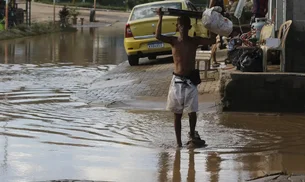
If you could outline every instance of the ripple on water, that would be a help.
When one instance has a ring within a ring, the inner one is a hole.
[[[70,147],[103,147],[128,145],[132,146],[171,148],[175,148],[175,135],[173,127],[173,118],[172,113],[160,111],[126,111],[112,108],[94,107],[90,107],[84,103],[71,101],[70,96],[74,92],[57,89],[29,89],[25,88],[19,91],[0,93],[0,122],[1,126],[0,135],[36,140],[44,144],[65,146]],[[304,117],[281,117],[259,116],[256,117],[244,115],[225,114],[220,117],[216,117],[216,113],[199,113],[198,118],[197,129],[201,135],[201,137],[207,141],[208,146],[202,150],[203,152],[216,151],[220,153],[251,153],[269,151],[273,151],[292,146],[296,147],[305,145],[305,135],[303,132],[304,125],[302,121]],[[185,144],[188,130],[188,119],[186,114],[183,118],[183,126],[182,137]]]
[[[31,73],[25,72],[8,76],[13,81],[7,81],[13,85],[24,82],[29,84],[5,91],[0,92],[0,135],[36,140],[45,144],[78,147],[106,147],[110,144],[117,146],[127,145],[149,147],[174,148],[176,143],[173,125],[173,116],[170,112],[156,111],[126,111],[118,109],[89,106],[85,103],[71,100],[71,95],[86,88],[94,80],[100,77],[100,71],[108,67],[90,68],[68,66],[58,67],[49,66],[40,68],[31,68]],[[277,117],[228,114],[218,115],[214,113],[200,113],[198,117],[197,130],[209,145],[201,151],[205,152],[214,151],[225,153],[248,153],[277,150],[291,146],[297,147],[305,145],[305,140],[303,117],[299,116]],[[187,140],[188,124],[188,116],[184,114],[182,136],[184,144]],[[20,66],[12,68],[18,71],[29,69],[25,66]]]
[[[76,66],[64,66],[58,67],[51,64],[35,68],[24,65],[14,66],[10,66],[4,65],[5,69],[0,71],[12,74],[8,74],[11,81],[2,84],[11,85],[0,91],[0,123],[1,121],[0,135],[28,138],[32,138],[42,143],[53,145],[80,146],[84,146],[97,147],[110,144],[123,145],[142,145],[150,142],[148,140],[138,136],[139,132],[134,129],[129,130],[127,125],[129,121],[134,119],[135,114],[124,114],[123,111],[114,109],[110,110],[100,107],[88,107],[87,103],[71,101],[71,95],[87,87],[95,79],[101,76],[101,72],[112,69],[112,66],[100,66],[96,68],[88,68]],[[25,71],[30,69],[31,71]]]
[[[97,147],[105,145],[109,143],[121,145],[135,145],[140,146],[150,142],[147,137],[144,137],[139,128],[133,126],[136,121],[129,122],[131,117],[134,118],[133,114],[127,114],[123,117],[124,111],[114,109],[110,112],[104,108],[91,108],[84,104],[76,104],[68,99],[73,92],[48,90],[38,91],[24,89],[23,91],[11,93],[2,93],[0,97],[2,101],[0,104],[0,111],[1,121],[5,121],[6,125],[1,127],[5,132],[0,131],[0,135],[32,138],[46,144],[86,147]],[[59,101],[57,98],[61,98]]]

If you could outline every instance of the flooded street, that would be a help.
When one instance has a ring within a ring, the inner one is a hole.
[[[102,77],[126,60],[123,44],[123,30],[106,28],[94,29],[85,28],[75,33],[54,34],[0,42],[0,182],[21,182],[69,179],[105,181],[129,181],[133,182],[202,181],[243,181],[267,174],[285,171],[292,173],[305,174],[305,117],[300,115],[268,115],[229,113],[219,114],[215,111],[201,110],[198,114],[197,130],[207,142],[208,147],[191,150],[184,148],[177,150],[175,146],[175,139],[172,114],[166,111],[161,107],[149,110],[150,105],[146,104],[144,109],[121,109],[114,107],[109,108],[98,104],[92,105],[85,101],[75,98],[75,93],[88,90],[97,79]],[[183,118],[183,143],[187,142],[188,120],[186,114]]]
[[[67,64],[80,65],[84,66],[92,64],[104,65],[109,64],[118,64],[126,60],[127,57],[124,51],[123,42],[123,30],[112,28],[104,27],[100,29],[94,28],[79,28],[78,32],[72,33],[59,33],[48,35],[37,36],[10,40],[1,41],[0,48],[0,63],[11,64],[40,64],[49,63],[58,64],[62,63]]]

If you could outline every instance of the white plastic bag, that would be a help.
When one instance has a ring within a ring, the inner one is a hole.
[[[204,10],[202,17],[202,22],[205,28],[206,28],[212,32],[219,35],[228,37],[232,32],[233,30],[233,23],[228,19],[224,17],[218,12],[220,7],[216,7],[218,6],[212,8]]]

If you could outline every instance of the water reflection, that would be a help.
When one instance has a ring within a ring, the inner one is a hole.
[[[221,170],[221,157],[215,152],[211,152],[207,154],[201,153],[192,149],[188,150],[181,150],[179,149],[175,151],[173,159],[172,160],[170,156],[170,152],[164,152],[159,155],[159,182],[164,182],[169,181],[178,182],[185,181],[189,182],[202,181],[219,182],[219,174]],[[169,165],[170,161],[174,161],[173,162],[172,166]],[[172,173],[168,172],[172,171]]]
[[[220,156],[215,152],[212,152],[208,154],[207,159],[207,164],[206,171],[211,173],[210,176],[210,182],[218,182],[219,180],[219,176],[221,160]]]
[[[70,63],[78,65],[99,64],[118,64],[126,60],[126,56],[123,45],[123,30],[119,28],[103,27],[105,28],[90,28],[84,28],[72,33],[59,33],[11,40],[3,41],[0,47],[0,63],[11,64],[32,64],[55,63]]]
[[[159,161],[159,180],[157,181],[162,182],[168,181],[168,172],[170,168],[169,164],[170,158],[170,157],[169,153],[165,152],[163,152],[160,154]]]
[[[189,163],[188,170],[187,181],[190,182],[195,182],[195,173],[196,175],[195,168],[195,163],[194,152],[195,151],[191,150],[189,152]]]
[[[181,151],[179,150],[177,150],[175,154],[173,169],[173,181],[181,182],[181,174],[180,170],[181,166]]]

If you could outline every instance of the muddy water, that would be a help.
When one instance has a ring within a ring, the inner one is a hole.
[[[42,36],[35,41],[28,39],[32,46],[30,59],[26,62],[21,58],[24,54],[21,50],[14,48],[20,57],[5,56],[7,63],[28,63],[26,64],[0,64],[0,182],[39,181],[66,179],[81,179],[107,181],[158,181],[162,182],[171,181],[243,181],[263,175],[286,170],[295,173],[305,173],[305,151],[304,116],[294,115],[284,116],[274,115],[239,114],[235,113],[219,114],[212,111],[199,111],[197,129],[208,145],[206,148],[191,150],[184,148],[177,150],[175,146],[175,140],[173,128],[172,115],[161,108],[149,111],[150,104],[142,105],[144,110],[124,110],[116,108],[107,108],[97,105],[91,105],[85,101],[74,100],[72,96],[76,92],[87,89],[95,79],[99,78],[123,59],[119,55],[124,53],[120,43],[117,48],[122,51],[114,55],[97,48],[96,61],[91,60],[92,52],[82,56],[79,49],[74,53],[80,55],[75,57],[72,52],[67,51],[60,54],[58,50],[43,54],[45,43],[35,44],[49,36]],[[183,117],[183,142],[187,141],[188,124],[187,117]],[[62,36],[69,37],[75,34],[53,36],[55,43]],[[76,41],[87,34],[76,33]],[[88,39],[92,38],[90,34],[88,29]],[[40,56],[47,54],[44,59]]]
[[[5,41],[1,41],[0,48],[0,63],[17,64],[35,64],[52,63],[56,64],[60,63],[81,65],[96,64],[117,64],[126,60],[126,56],[122,42],[123,42],[123,29],[115,27],[111,28],[104,27],[100,29],[94,28],[83,28],[74,33],[62,33],[47,35],[24,38]]]

